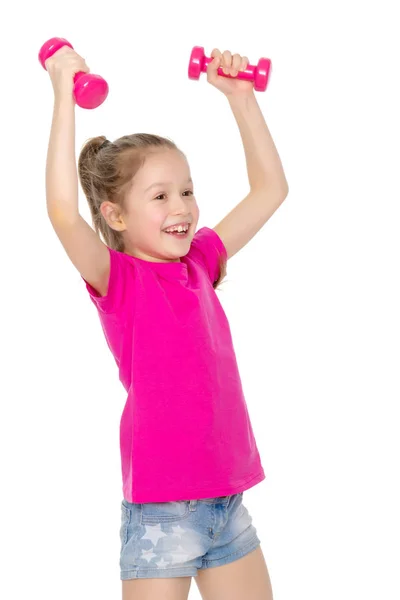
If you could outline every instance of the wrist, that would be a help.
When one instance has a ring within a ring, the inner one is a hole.
[[[235,92],[227,95],[228,102],[232,107],[246,105],[250,102],[256,100],[254,89],[249,91],[243,92]]]
[[[68,110],[75,110],[75,102],[71,88],[68,90],[55,92],[54,97],[54,108],[61,111]]]

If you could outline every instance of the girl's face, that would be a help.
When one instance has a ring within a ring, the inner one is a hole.
[[[135,175],[132,187],[126,198],[126,214],[122,217],[126,227],[124,232],[126,252],[144,260],[155,262],[162,262],[177,261],[188,253],[197,225],[199,217],[199,211],[196,201],[189,166],[185,157],[178,151],[168,149],[148,155],[144,164]],[[165,229],[181,223],[189,223],[188,235],[182,238],[177,235],[165,233]]]

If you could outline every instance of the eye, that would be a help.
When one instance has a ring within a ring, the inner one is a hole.
[[[157,200],[161,200],[164,198],[161,198],[167,194],[162,193],[164,194],[161,194],[154,198]],[[189,193],[187,194],[193,195],[193,191],[189,190],[187,190],[183,193],[185,194]]]

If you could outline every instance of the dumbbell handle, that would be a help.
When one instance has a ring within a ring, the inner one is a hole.
[[[253,83],[255,91],[264,91],[267,87],[271,70],[271,60],[263,57],[258,62],[257,66],[248,65],[244,71],[238,71],[236,76],[224,73],[223,66],[219,66],[217,70],[218,75],[229,78],[236,79],[245,80]],[[214,58],[205,56],[204,47],[200,46],[195,46],[192,50],[189,62],[188,75],[190,79],[199,79],[202,72],[207,72],[208,67]]]
[[[218,75],[230,78],[245,80],[250,81],[254,81],[255,76],[256,66],[248,64],[244,71],[239,71],[236,77],[225,74],[222,67],[219,67],[217,71]],[[201,68],[201,72],[206,73],[209,64],[213,61],[213,57],[207,57],[205,56],[202,62]]]

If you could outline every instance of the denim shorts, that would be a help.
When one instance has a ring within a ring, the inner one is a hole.
[[[236,560],[256,549],[260,542],[248,511],[242,503],[243,492],[234,495],[196,500],[142,503],[131,503],[123,499],[121,506],[122,519],[120,531],[121,550],[120,555],[120,579],[125,580],[137,578],[165,578],[189,576],[196,576],[198,570],[227,564]]]

